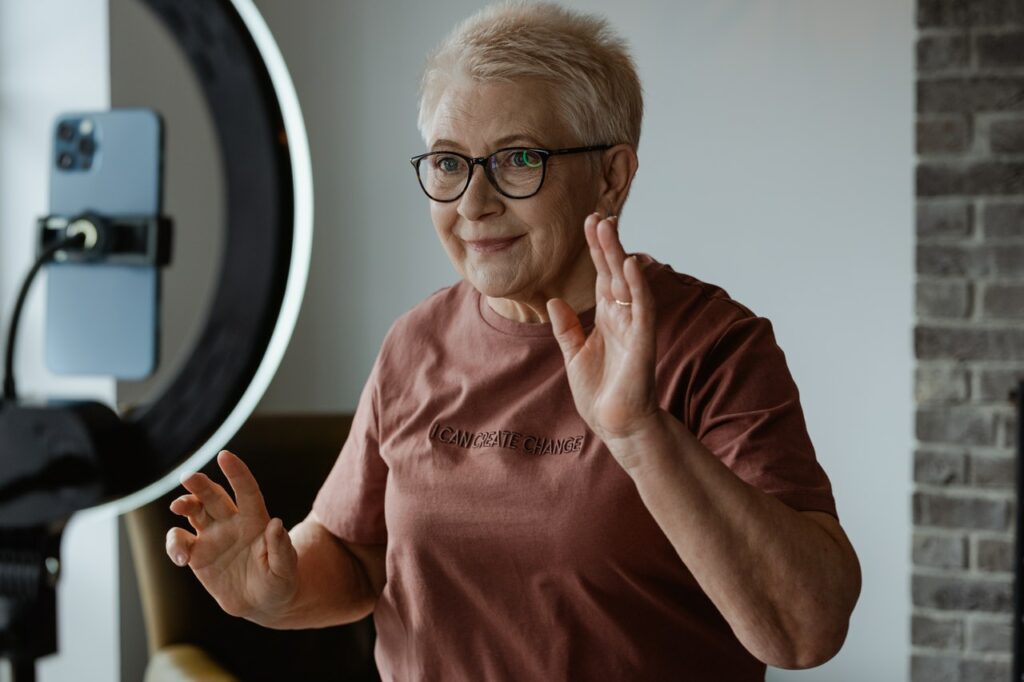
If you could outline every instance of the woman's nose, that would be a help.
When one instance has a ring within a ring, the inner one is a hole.
[[[475,221],[493,213],[500,213],[502,206],[501,196],[490,182],[483,167],[474,168],[469,184],[458,202],[458,213],[467,220]]]

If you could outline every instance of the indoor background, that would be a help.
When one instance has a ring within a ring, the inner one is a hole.
[[[720,286],[755,313],[769,319],[796,382],[816,454],[831,479],[841,522],[859,554],[865,582],[844,649],[821,668],[803,671],[768,670],[768,680],[908,680],[912,654],[930,657],[946,645],[911,644],[912,508],[915,442],[915,7],[911,0],[659,0],[573,0],[563,4],[604,14],[633,50],[645,92],[645,120],[639,149],[640,167],[620,225],[626,250],[647,252],[678,270]],[[308,288],[292,344],[258,410],[269,412],[348,412],[352,410],[390,321],[457,277],[433,233],[427,206],[407,159],[425,148],[415,126],[418,76],[427,52],[460,20],[484,3],[463,0],[359,2],[318,0],[256,0],[283,53],[300,98],[311,145],[315,199],[314,249]],[[143,105],[162,111],[167,122],[166,209],[178,226],[175,261],[163,274],[163,365],[153,380],[137,383],[55,376],[45,369],[42,353],[43,283],[32,288],[22,326],[16,366],[23,390],[30,395],[90,396],[121,403],[143,402],[172,374],[197,329],[220,254],[220,163],[212,128],[185,61],[161,26],[135,0],[17,0],[0,3],[0,318],[6,325],[18,286],[31,260],[32,225],[46,209],[49,125],[61,110]],[[60,593],[60,652],[40,663],[40,681],[140,679],[146,655],[131,564],[117,520],[82,512],[65,532]],[[1006,663],[1006,651],[971,651],[959,657]]]

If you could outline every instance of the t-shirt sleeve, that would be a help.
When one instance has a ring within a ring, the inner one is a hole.
[[[698,366],[691,408],[691,424],[696,424],[696,437],[744,481],[797,510],[819,510],[838,516],[829,479],[817,460],[806,426],[797,387],[791,375],[783,352],[776,342],[771,323],[767,318],[752,316],[733,321],[715,342]]]
[[[354,415],[350,431],[337,459],[315,498],[312,507],[321,523],[333,534],[342,539],[359,544],[383,544],[388,540],[384,514],[384,499],[388,468],[379,451],[380,438],[379,433],[379,382],[381,355],[379,353],[362,392]]]

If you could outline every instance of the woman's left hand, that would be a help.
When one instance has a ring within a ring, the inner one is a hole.
[[[636,257],[627,258],[618,236],[617,218],[602,219],[595,213],[586,218],[584,229],[597,272],[595,326],[587,337],[572,307],[559,298],[546,302],[554,333],[564,355],[570,386],[578,412],[596,435],[609,445],[619,439],[627,438],[639,432],[659,411],[655,393],[655,366],[656,352],[654,299]],[[622,305],[617,300],[631,304]]]

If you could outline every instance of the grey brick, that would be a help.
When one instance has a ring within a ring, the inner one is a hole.
[[[979,66],[983,68],[1010,68],[1024,66],[1024,31],[1003,31],[998,33],[984,34],[976,34],[975,39],[975,49]],[[940,45],[934,47],[932,57],[937,60],[942,59],[942,50]],[[948,47],[952,57],[953,46]]]
[[[1024,17],[1024,2],[1020,0],[918,0],[916,17],[917,25],[923,27],[966,27],[1001,26],[1007,23],[1020,22]]]
[[[950,405],[939,407],[919,407],[916,411],[916,437],[923,442],[934,442],[964,445],[996,445],[996,422],[993,414],[982,411],[973,406],[962,406]]]
[[[968,66],[969,60],[969,41],[966,32],[956,34],[930,35],[918,38],[916,49],[916,65],[919,72],[932,72],[952,68],[960,68]]]
[[[1012,572],[1013,561],[1013,545],[1012,541],[990,538],[977,538],[975,564],[979,570],[994,572]]]
[[[922,275],[964,277],[982,277],[989,276],[994,268],[994,255],[985,246],[963,245],[945,245],[919,244],[916,250],[916,272]]]
[[[955,656],[929,656],[917,654],[913,654],[911,660],[911,667],[910,678],[911,682],[962,682],[959,675],[960,659]]]
[[[917,450],[915,454],[914,465],[914,482],[932,485],[962,485],[966,483],[967,459],[965,453],[943,453]]]
[[[1005,415],[1001,414],[996,417],[999,424],[998,429],[1002,432],[1001,445],[1007,448],[1016,448],[1017,444],[1017,436],[1018,430],[1016,417],[1012,414]]]
[[[914,574],[912,578],[912,599],[914,605],[945,610],[976,611],[999,613],[1012,612],[1012,579],[972,578],[961,576],[937,576]]]
[[[971,204],[962,200],[934,199],[936,200],[919,200],[916,205],[916,229],[918,237],[969,237],[972,233],[972,208]]]
[[[961,164],[957,165],[930,163],[919,163],[916,169],[915,180],[915,192],[918,197],[927,197],[949,195],[960,195],[969,194],[967,165]]]
[[[1009,618],[1004,621],[994,621],[976,620],[969,625],[969,649],[975,651],[1012,653],[1012,622]]]
[[[985,206],[983,213],[984,234],[986,238],[1005,238],[1024,237],[1024,202],[1010,202],[990,203]]]
[[[982,294],[982,317],[990,319],[1013,319],[1024,320],[1024,285],[998,284],[988,284]]]
[[[966,180],[969,193],[974,194],[1019,194],[1024,193],[1024,163],[1010,162],[989,161],[969,164],[967,168],[968,175]]]
[[[959,569],[968,567],[969,551],[966,537],[928,534],[915,531],[913,537],[912,558],[915,565],[937,568]]]
[[[916,525],[961,529],[1005,531],[1009,526],[1011,517],[1011,506],[1008,500],[962,497],[954,497],[946,495],[917,492],[913,493],[913,517]]]
[[[917,317],[948,318],[962,318],[969,317],[971,312],[971,303],[973,296],[971,283],[967,281],[929,281],[916,283],[915,309]]]
[[[993,276],[1010,278],[1024,276],[1024,245],[1006,244],[997,245],[989,244],[980,245],[964,244],[919,244],[916,251],[916,268],[918,274],[949,277],[966,277],[981,278]]]
[[[1001,120],[992,122],[989,131],[990,148],[992,152],[1003,153],[1024,153],[1024,120]]]
[[[981,401],[1008,401],[1009,392],[1017,387],[1018,381],[1024,378],[1024,368],[1014,370],[990,370],[980,369],[975,371],[979,376],[977,399]]]
[[[971,195],[1003,195],[1024,193],[1024,163],[1013,161],[997,161],[986,160],[966,163],[919,163],[916,172],[916,196]]]
[[[964,116],[930,120],[919,120],[916,124],[916,152],[921,155],[958,153],[966,151],[970,145],[970,131]]]
[[[915,398],[917,403],[963,403],[969,399],[970,393],[969,387],[970,375],[962,365],[949,363],[937,365],[927,364],[918,366],[915,370]]]
[[[915,355],[918,359],[985,360],[1024,360],[1024,329],[1003,328],[987,329],[955,329],[921,325],[914,328]]]
[[[964,622],[959,618],[941,619],[927,616],[915,615],[912,618],[911,633],[913,645],[942,649],[961,649],[964,645]]]
[[[965,659],[961,661],[960,672],[961,679],[965,682],[1007,682],[1011,677],[1011,661]]]
[[[965,113],[987,111],[1011,111],[1024,109],[1024,78],[1018,77],[952,77],[934,79],[917,82],[916,95],[916,105],[918,113],[945,113],[956,112]]]
[[[1015,459],[1011,457],[988,456],[972,454],[970,458],[970,466],[972,482],[976,486],[983,489],[1009,489],[1015,487],[1015,478],[1016,474]]]
[[[988,252],[991,258],[991,268],[994,275],[1002,277],[1017,277],[1024,276],[1024,246],[1014,245],[990,246]]]

